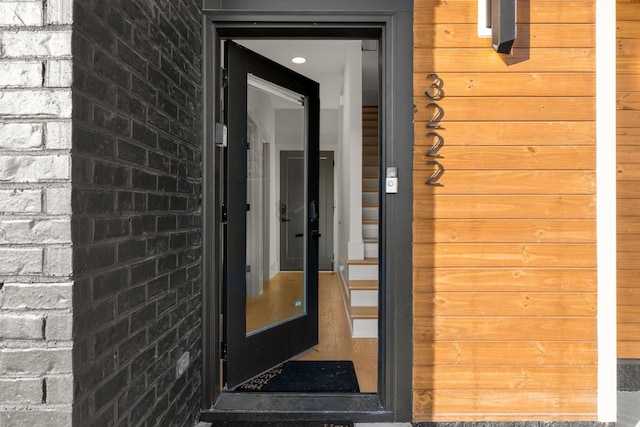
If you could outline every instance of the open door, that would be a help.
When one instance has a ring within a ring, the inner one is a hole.
[[[223,281],[222,312],[224,317],[223,346],[223,380],[225,389],[231,389],[317,344],[318,340],[318,265],[319,213],[319,84],[230,41],[225,41],[226,83],[224,93],[224,116],[228,134],[224,168],[225,182],[222,189],[223,209]],[[276,249],[270,256],[263,253],[265,249],[287,243],[279,241],[279,233],[272,229],[288,212],[282,211],[278,192],[265,190],[266,173],[276,178],[280,175],[277,169],[275,145],[253,135],[251,128],[258,126],[262,117],[274,117],[263,109],[294,110],[289,116],[300,118],[278,126],[278,134],[290,139],[305,156],[300,171],[289,176],[304,202],[296,208],[302,222],[297,238],[299,255],[302,261],[299,271],[285,271],[280,267]],[[278,239],[273,245],[264,239]]]

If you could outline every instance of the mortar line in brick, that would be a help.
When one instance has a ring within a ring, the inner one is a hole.
[[[46,378],[43,378],[42,381],[42,402],[40,403],[46,404],[47,402],[47,385]]]

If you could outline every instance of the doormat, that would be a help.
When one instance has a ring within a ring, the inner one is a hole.
[[[288,361],[236,388],[236,392],[308,392],[312,393],[317,392],[358,393],[360,392],[354,366],[352,361]]]

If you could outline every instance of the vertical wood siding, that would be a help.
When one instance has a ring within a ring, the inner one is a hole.
[[[490,39],[477,38],[477,0],[415,0],[414,33],[414,93],[415,115],[414,187],[414,417],[416,421],[596,420],[597,390],[595,160],[595,0],[532,0],[518,3],[518,36],[512,56],[501,56],[492,51]],[[444,111],[440,128],[426,128],[435,111],[424,91],[432,84],[429,73],[438,73],[445,98],[435,101]],[[428,160],[438,160],[445,168],[438,187],[424,184],[434,171]],[[435,139],[428,131],[437,131],[445,140],[438,159],[425,156]],[[628,243],[628,254],[640,253],[640,243]],[[640,156],[631,145],[625,157]],[[638,107],[640,96],[624,98]],[[639,217],[635,217],[636,233],[640,233]],[[640,311],[640,292],[634,294]],[[640,49],[640,39],[629,47]]]
[[[617,71],[618,75],[617,88],[617,161],[618,179],[617,183],[618,241],[618,354],[619,358],[636,359],[640,358],[640,3],[632,0],[617,0]]]

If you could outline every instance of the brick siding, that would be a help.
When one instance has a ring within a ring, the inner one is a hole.
[[[42,1],[0,1],[0,426],[48,425],[71,426],[73,390],[71,333],[72,329],[71,200],[71,29],[70,0]]]
[[[74,279],[74,365],[75,379],[74,426],[155,426],[176,425],[192,426],[200,408],[201,370],[201,229],[200,225],[201,161],[201,52],[200,11],[197,0],[121,0],[94,2],[74,1],[73,54],[73,214],[72,227]],[[179,376],[175,364],[187,352],[190,362],[188,369]]]

